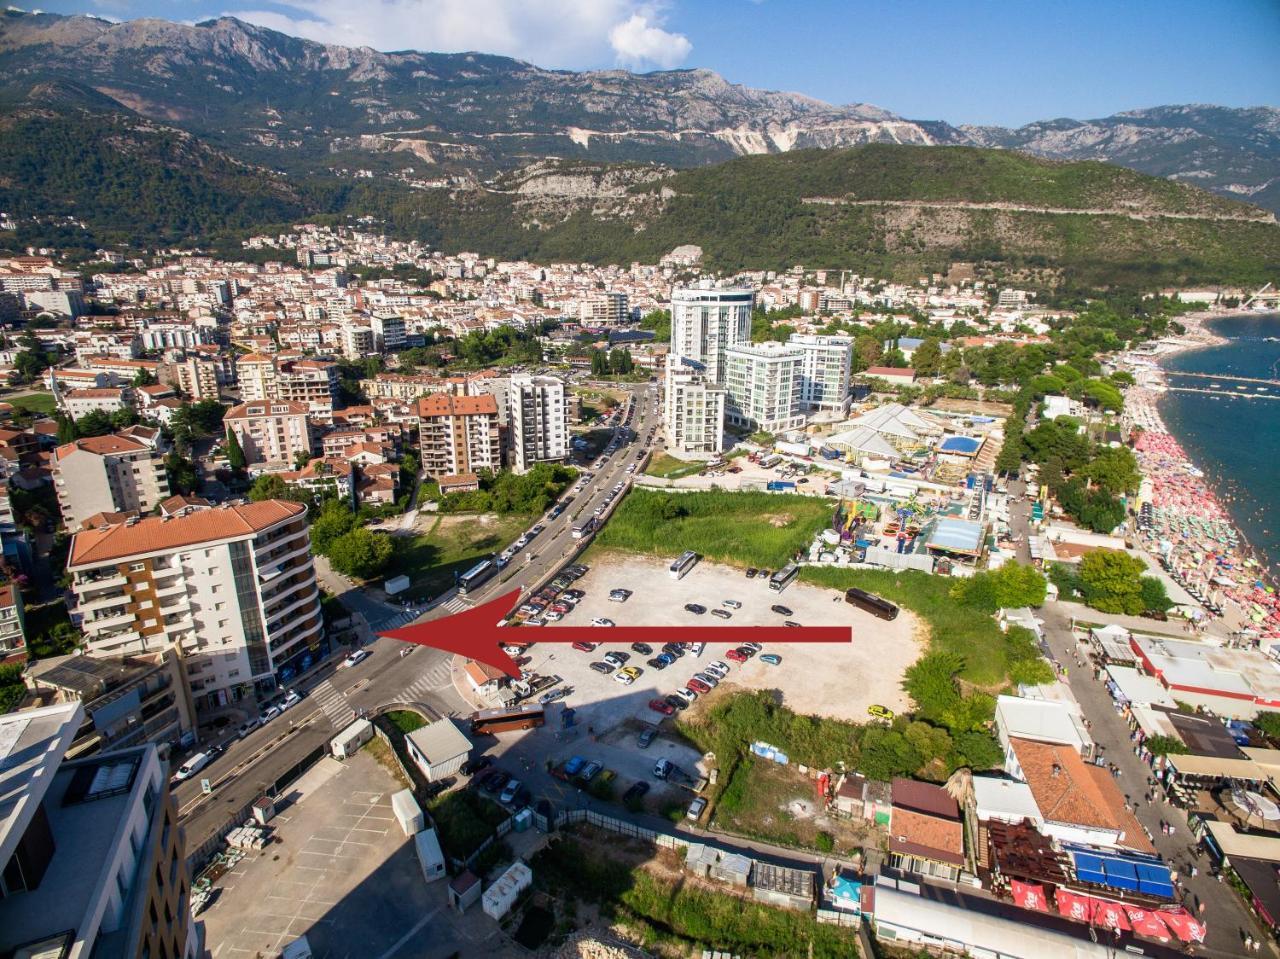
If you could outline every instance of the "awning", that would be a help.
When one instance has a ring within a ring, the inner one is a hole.
[[[1259,782],[1267,781],[1268,777],[1265,771],[1253,760],[1210,756],[1172,754],[1165,758],[1178,774],[1218,779],[1237,779]]]
[[[1016,904],[1023,908],[1044,912],[1048,911],[1047,898],[1043,886],[1039,884],[1028,883],[1017,880],[1012,880],[1012,895]]]
[[[1157,915],[1178,937],[1182,942],[1204,942],[1206,927],[1184,909],[1159,910]]]
[[[1168,942],[1171,936],[1168,929],[1155,912],[1126,905],[1126,912],[1133,931],[1137,934],[1148,938],[1157,939],[1162,942]]]

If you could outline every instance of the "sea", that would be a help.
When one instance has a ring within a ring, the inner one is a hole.
[[[1237,526],[1275,576],[1280,569],[1280,386],[1267,386],[1264,392],[1278,399],[1247,399],[1191,393],[1166,393],[1158,403],[1163,421],[1196,466],[1203,470]],[[1218,318],[1209,327],[1228,342],[1220,345],[1178,354],[1164,361],[1163,366],[1171,375],[1179,371],[1235,375],[1260,379],[1280,380],[1280,313],[1261,313]],[[1225,394],[1240,385],[1253,392],[1263,384],[1171,377],[1169,385],[1205,388],[1217,381]]]

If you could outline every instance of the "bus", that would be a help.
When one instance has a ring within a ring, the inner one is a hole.
[[[851,588],[846,591],[845,598],[847,602],[860,608],[884,620],[894,620],[900,611],[897,606],[882,598],[858,588]]]
[[[598,519],[593,516],[588,518],[582,523],[572,527],[571,535],[573,539],[582,539],[595,532],[598,526]]]
[[[670,573],[672,578],[678,580],[684,577],[696,564],[699,558],[696,552],[689,550],[683,553],[674,561],[670,564]]]
[[[769,469],[782,462],[783,457],[778,454],[771,454],[760,459],[759,464],[763,469]]]
[[[799,565],[795,563],[791,563],[772,574],[769,581],[769,588],[774,591],[781,592],[794,581],[798,574],[799,570]]]
[[[543,706],[535,703],[481,710],[472,714],[470,721],[472,735],[490,734],[513,730],[540,727],[545,724],[545,712]]]
[[[497,567],[492,560],[483,560],[468,570],[459,577],[457,583],[457,587],[459,595],[465,595],[470,591],[476,589],[492,577],[497,571]]]

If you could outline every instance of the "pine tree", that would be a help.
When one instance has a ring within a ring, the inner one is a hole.
[[[229,429],[227,433],[227,457],[230,467],[237,472],[243,471],[247,465],[247,459],[235,432]]]

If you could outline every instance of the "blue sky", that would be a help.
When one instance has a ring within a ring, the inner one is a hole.
[[[192,21],[227,13],[293,34],[334,43],[365,44],[382,49],[475,50],[516,56],[549,68],[709,68],[740,84],[799,92],[834,103],[868,102],[909,118],[1009,125],[1065,116],[1088,118],[1159,104],[1197,102],[1235,106],[1280,105],[1280,0],[876,0],[394,0],[54,0],[42,8],[54,12],[87,12],[114,19],[150,16]]]

